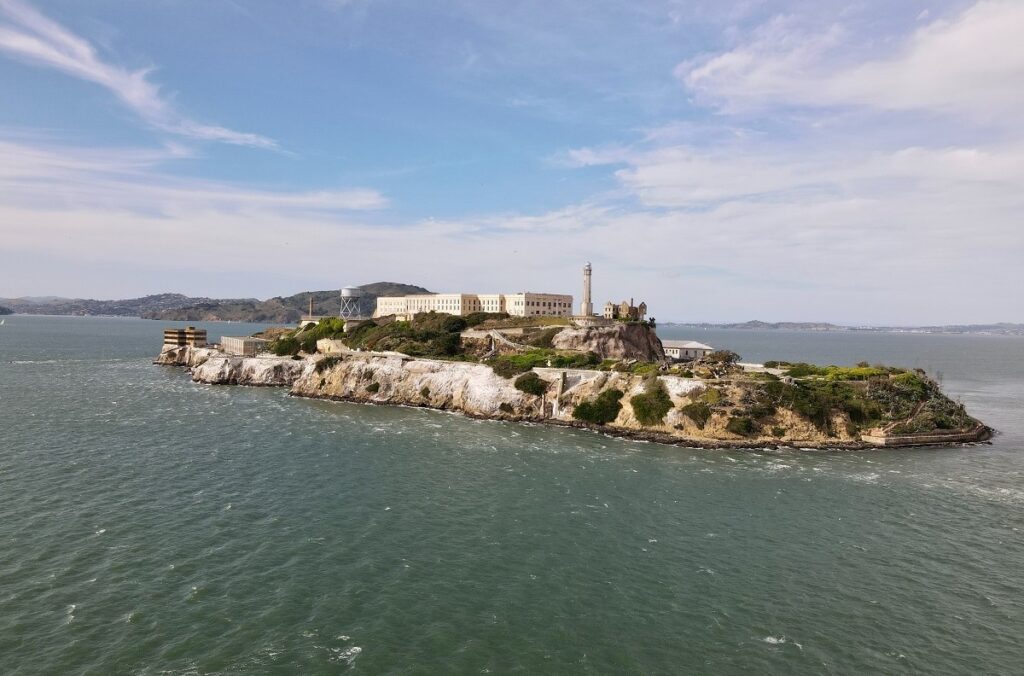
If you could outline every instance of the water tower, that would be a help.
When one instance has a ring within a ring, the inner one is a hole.
[[[363,290],[357,287],[347,286],[341,290],[341,298],[340,317],[347,320],[361,319],[365,317],[364,306],[365,294]]]

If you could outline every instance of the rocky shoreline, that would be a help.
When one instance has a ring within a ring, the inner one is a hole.
[[[229,355],[214,348],[173,347],[161,353],[153,363],[190,368],[193,380],[200,383],[274,387],[288,387],[292,396],[381,405],[400,405],[456,412],[471,418],[537,423],[590,430],[611,436],[680,446],[719,449],[793,448],[811,450],[858,450],[918,446],[948,446],[987,441],[993,432],[985,425],[938,434],[894,437],[890,443],[847,432],[846,421],[836,420],[829,435],[791,411],[779,410],[773,436],[745,436],[728,431],[726,416],[714,415],[700,425],[681,410],[710,388],[725,389],[721,383],[664,375],[658,377],[673,405],[658,424],[642,424],[628,401],[644,391],[650,378],[626,373],[578,369],[534,368],[541,383],[541,394],[531,394],[516,388],[514,380],[498,376],[489,366],[480,363],[413,358],[397,354],[354,352],[332,356],[315,355],[298,358],[269,356],[245,357]],[[613,390],[622,393],[623,406],[609,424],[592,424],[575,419],[572,412],[581,403],[594,401],[601,393]],[[743,397],[742,388],[730,394]]]

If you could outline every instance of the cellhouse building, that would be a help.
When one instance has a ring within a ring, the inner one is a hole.
[[[401,296],[383,296],[378,298],[374,317],[394,315],[401,319],[407,319],[419,313],[434,312],[458,315],[467,315],[475,312],[504,313],[515,316],[545,316],[568,317],[573,313],[573,295],[524,292],[508,294],[482,294],[460,293],[436,294],[420,294]]]

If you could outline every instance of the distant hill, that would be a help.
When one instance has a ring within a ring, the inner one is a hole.
[[[278,323],[293,323],[309,311],[309,296],[313,297],[313,313],[320,315],[337,315],[340,309],[340,290],[306,292],[263,300],[253,298],[235,299],[218,299],[169,293],[121,300],[76,299],[50,296],[44,297],[0,298],[0,303],[8,313],[62,315],[139,317],[169,321],[236,321]],[[399,295],[431,292],[419,286],[389,282],[378,282],[360,287],[366,294],[367,311],[372,312],[377,297],[383,295]]]
[[[15,312],[11,309],[3,306],[0,306],[0,315],[7,315],[12,314]]]
[[[147,296],[133,299],[115,300],[76,299],[56,297],[33,297],[0,299],[0,303],[17,313],[26,314],[116,316],[140,316],[148,312],[155,312],[210,301],[212,299],[191,297],[180,294],[167,293]]]
[[[741,323],[723,325],[723,328],[748,329],[775,330],[808,330],[821,331],[840,330],[845,327],[829,323],[815,322],[765,322],[757,320]]]
[[[340,289],[334,290],[304,292],[285,297],[274,297],[264,301],[254,300],[209,300],[165,310],[143,313],[141,317],[168,321],[237,321],[279,323],[293,323],[309,312],[309,300],[312,295],[314,315],[338,315],[340,308]],[[373,311],[377,297],[385,295],[399,295],[423,293],[430,293],[427,289],[418,286],[391,282],[377,282],[359,287],[365,294],[364,302],[368,313]]]
[[[749,322],[716,324],[708,323],[676,323],[662,322],[663,326],[678,326],[714,329],[831,331],[855,331],[878,332],[960,334],[985,335],[1007,335],[1024,336],[1024,324],[1009,323],[927,326],[847,326],[817,322],[776,322],[772,323],[755,320]]]

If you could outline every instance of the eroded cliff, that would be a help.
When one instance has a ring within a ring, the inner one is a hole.
[[[618,323],[612,326],[602,327],[567,328],[556,334],[552,340],[552,347],[559,350],[567,350],[579,352],[594,352],[604,359],[635,359],[643,361],[659,362],[664,360],[665,356],[661,342],[654,330],[644,324],[632,323]]]
[[[669,443],[709,447],[759,447],[782,444],[797,447],[861,448],[877,444],[868,438],[874,433],[857,413],[862,402],[816,411],[799,385],[741,375],[713,380],[663,375],[584,369],[540,368],[509,378],[500,376],[488,365],[474,362],[437,360],[361,352],[298,359],[266,356],[247,358],[230,356],[205,348],[180,348],[160,356],[157,363],[191,366],[193,379],[203,383],[285,386],[296,396],[381,404],[419,406],[455,411],[474,417],[547,423],[592,428],[606,433]],[[963,412],[956,427],[928,437],[928,443],[956,443],[987,438],[989,430]],[[958,406],[930,386],[912,408],[914,416],[940,403],[947,412]],[[892,445],[912,445],[917,442],[909,436]]]

